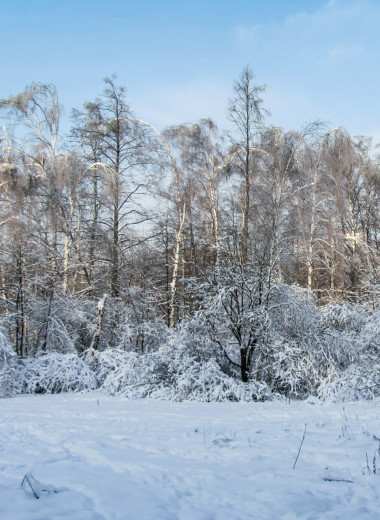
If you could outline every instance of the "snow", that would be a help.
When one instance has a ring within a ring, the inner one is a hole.
[[[84,394],[26,395],[0,400],[0,520],[51,520],[68,518],[72,520],[195,520],[353,519],[358,520],[379,518],[380,486],[380,400],[344,404],[294,401],[277,401],[261,403],[219,403],[173,402],[144,399],[134,400],[93,392]],[[294,469],[306,426],[306,434]],[[28,480],[40,498],[36,500]]]

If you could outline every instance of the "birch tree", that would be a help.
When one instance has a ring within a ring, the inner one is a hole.
[[[92,216],[91,261],[94,261],[94,246],[95,230],[103,229],[109,252],[100,260],[109,266],[109,290],[112,297],[120,296],[122,281],[122,274],[124,263],[123,252],[133,246],[133,228],[149,219],[139,199],[147,190],[147,166],[149,162],[146,152],[148,148],[146,144],[147,133],[144,127],[135,118],[125,99],[125,89],[116,84],[116,77],[104,79],[106,87],[103,94],[92,103],[85,103],[84,111],[75,113],[76,125],[72,134],[78,138],[87,158],[92,157],[93,161],[89,167],[94,173],[92,181],[93,190],[92,205]],[[99,196],[100,185],[102,189],[102,200]]]

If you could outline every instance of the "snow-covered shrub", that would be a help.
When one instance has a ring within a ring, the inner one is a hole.
[[[324,329],[321,324],[319,312],[315,305],[314,296],[307,290],[282,284],[272,287],[268,300],[268,329],[265,342],[261,347],[259,356],[257,356],[255,366],[256,376],[266,381],[273,390],[287,396],[302,398],[315,394],[317,388],[325,374],[326,363],[329,364],[328,357],[324,351],[326,344],[324,337]]]
[[[361,342],[370,352],[380,354],[380,309],[377,309],[373,311],[368,311],[363,321],[363,324],[361,332]]]
[[[97,317],[97,301],[90,299],[81,299],[61,295],[56,301],[54,309],[54,320],[58,320],[58,324],[54,325],[49,336],[49,340],[47,344],[49,349],[63,353],[77,353],[79,354],[88,348],[92,340],[94,332],[94,327]],[[61,339],[60,344],[54,337],[54,330],[58,332]],[[60,322],[62,325],[61,332],[57,329]],[[51,348],[55,343],[55,349]]]
[[[207,361],[211,358],[217,360],[219,366],[221,366],[226,373],[231,374],[230,365],[228,364],[223,352],[218,345],[210,339],[208,327],[207,318],[203,312],[196,312],[194,315],[184,319],[177,325],[175,332],[175,343],[181,345],[185,348],[188,355],[194,358],[198,361]]]
[[[253,265],[234,265],[219,266],[206,273],[202,282],[198,283],[194,280],[189,287],[194,293],[199,292],[199,314],[206,326],[205,330],[210,342],[221,352],[230,365],[230,369],[245,382],[249,382],[253,362],[265,340],[268,327],[268,315],[266,303],[267,285],[262,273]]]
[[[157,352],[145,354],[139,354],[135,352],[129,352],[111,349],[98,353],[96,361],[98,365],[97,377],[102,381],[101,389],[111,395],[120,394],[135,398],[150,396],[151,392],[155,389],[159,387],[172,385],[173,381],[168,364],[159,362],[157,358]]]
[[[73,339],[70,335],[62,318],[57,315],[55,316],[51,316],[48,322],[47,332],[46,337],[46,349],[49,353],[54,352],[65,354],[72,354],[76,352],[75,345]]]
[[[120,348],[111,348],[100,351],[90,351],[86,353],[85,358],[90,367],[95,374],[100,385],[104,387],[106,380],[113,377],[114,374],[119,373],[119,377],[125,371],[125,366],[131,363],[138,357],[136,353],[124,350]],[[108,390],[108,393],[113,394],[118,392],[116,384],[115,391]],[[115,380],[117,380],[118,376],[115,376]]]
[[[162,319],[157,318],[139,323],[132,321],[128,315],[124,324],[121,328],[120,341],[120,346],[125,350],[134,351],[144,353],[150,352],[158,349],[160,345],[166,341],[169,333],[168,327]]]
[[[326,377],[318,389],[318,396],[322,399],[347,400],[360,399],[370,399],[380,396],[380,310],[370,310],[364,306],[344,304],[340,305],[330,306],[322,310],[322,318],[327,328],[327,335],[336,342],[332,357],[334,361],[330,366]]]
[[[79,299],[56,291],[51,298],[33,294],[27,296],[25,303],[25,335],[23,356],[34,356],[44,352],[58,352],[63,354],[72,353],[80,353],[90,346],[93,333],[93,327],[97,320],[96,301]],[[8,330],[12,331],[14,327],[10,316],[7,323]]]
[[[267,382],[273,390],[283,394],[299,398],[305,398],[311,395],[339,394],[343,387],[347,395],[355,396],[359,387],[362,395],[370,396],[373,392],[373,384],[370,391],[365,389],[365,374],[372,362],[368,361],[368,344],[375,341],[374,327],[367,323],[366,311],[353,305],[330,306],[321,310],[316,307],[313,296],[305,290],[280,284],[272,290],[269,301],[269,327],[268,340],[262,348],[261,354],[256,364],[258,376]],[[351,376],[352,378],[351,393],[346,392]],[[367,326],[369,331],[364,333]]]
[[[71,354],[50,353],[33,358],[24,359],[20,368],[20,384],[22,393],[49,393],[72,392],[95,389],[98,385],[96,377],[87,364],[79,357],[75,354]]]
[[[156,294],[150,290],[132,286],[127,288],[124,292],[123,299],[125,301],[122,319],[120,322],[120,340],[118,346],[126,350],[132,350],[141,353],[151,352],[167,341],[169,332],[167,325],[160,315]]]
[[[344,401],[364,399],[373,399],[380,396],[380,362],[377,357],[368,357],[365,361],[360,363],[356,362],[351,365],[346,369],[341,371],[332,370],[318,388],[318,397],[323,400]]]
[[[245,383],[222,372],[219,366],[213,358],[208,361],[198,364],[191,364],[186,371],[182,372],[177,379],[174,391],[181,395],[185,395],[187,400],[204,401],[263,401],[273,398],[273,394],[266,382],[251,380]]]
[[[320,313],[315,304],[315,297],[310,291],[296,286],[290,286],[286,284],[277,284],[271,288],[268,299],[268,313],[270,321],[270,333],[274,331],[284,337],[294,339],[302,338],[305,334],[309,334],[314,331],[323,328],[320,322]]]
[[[16,356],[7,338],[4,333],[0,329],[0,398],[11,397],[15,393],[17,385],[16,374]]]
[[[112,395],[120,394],[130,398],[138,398],[147,397],[179,401],[188,400],[206,401],[245,400],[266,400],[272,395],[266,384],[257,382],[243,383],[224,373],[214,359],[204,360],[197,359],[189,354],[186,347],[171,341],[156,351],[142,355],[135,352],[127,352],[119,350],[108,350],[94,354],[97,367],[97,376],[102,382],[102,390]]]
[[[259,374],[266,380],[273,390],[283,395],[299,398],[303,398],[315,394],[316,390],[322,379],[321,368],[321,361],[318,357],[313,345],[306,341],[287,341],[283,338],[279,338],[273,342],[265,355],[265,360],[261,364]]]
[[[321,311],[321,318],[325,326],[331,329],[349,334],[357,334],[361,332],[366,318],[366,313],[355,304],[347,304],[335,305],[331,305],[324,307]]]
[[[343,317],[339,322],[340,331],[338,336],[341,348],[336,350],[335,358],[337,362],[318,390],[318,396],[322,399],[347,400],[362,399],[371,399],[380,396],[380,310],[369,310],[362,307],[344,305],[334,307],[334,314]],[[333,321],[334,330],[338,328],[336,322]],[[337,359],[339,353],[342,359]],[[330,314],[331,309],[327,309]]]

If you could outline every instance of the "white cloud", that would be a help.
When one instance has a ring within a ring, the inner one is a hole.
[[[318,60],[320,64],[334,65],[340,62],[354,58],[358,56],[362,51],[362,47],[355,45],[344,46],[344,45],[339,44],[334,46]]]
[[[292,41],[300,37],[310,39],[316,36],[321,39],[319,43],[323,44],[323,36],[333,37],[336,30],[344,30],[344,28],[358,21],[362,17],[368,14],[374,6],[366,0],[356,0],[352,1],[338,0],[330,0],[314,11],[303,10],[290,15],[279,22],[271,22],[263,24],[246,25],[242,24],[235,27],[233,31],[237,41],[244,45],[261,42],[267,44],[272,40],[280,41],[286,39]]]

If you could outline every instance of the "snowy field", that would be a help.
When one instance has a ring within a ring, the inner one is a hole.
[[[84,520],[207,520],[376,519],[380,518],[380,401],[337,404],[314,404],[302,402],[237,403],[178,403],[148,400],[132,401],[117,397],[107,397],[99,393],[82,394],[24,396],[0,400],[0,520],[52,520],[57,519]],[[306,426],[306,433],[296,465],[293,470]],[[35,498],[28,482],[40,498]]]

